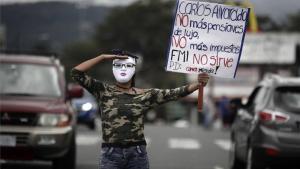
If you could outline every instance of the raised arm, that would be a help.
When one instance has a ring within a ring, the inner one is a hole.
[[[153,106],[171,101],[176,100],[189,94],[193,92],[199,88],[199,85],[201,85],[205,86],[207,83],[209,79],[209,75],[205,73],[201,74],[199,74],[198,78],[198,82],[192,83],[188,85],[172,89],[152,89],[151,96],[152,97],[149,97],[151,105],[152,106]]]
[[[111,55],[107,54],[103,54],[96,57],[83,62],[76,66],[71,70],[71,76],[73,80],[77,82],[95,96],[95,97],[100,98],[101,94],[101,92],[105,90],[105,85],[101,82],[96,79],[93,78],[85,73],[87,71],[97,64],[105,60],[119,59],[128,58],[125,56]]]
[[[81,63],[75,67],[73,68],[82,72],[86,72],[87,71],[97,64],[105,60],[122,59],[126,59],[129,57],[125,56],[116,55],[106,54],[102,54],[96,57],[85,61]]]
[[[195,82],[188,85],[187,89],[189,93],[191,93],[195,91],[199,88],[199,85],[203,86],[204,87],[205,87],[209,79],[209,75],[206,73],[201,73],[203,74],[199,74],[198,77],[198,82]]]

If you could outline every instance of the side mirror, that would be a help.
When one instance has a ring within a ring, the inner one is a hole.
[[[69,83],[68,88],[67,94],[69,99],[74,98],[79,98],[83,96],[83,89],[80,85],[76,84],[70,84]]]

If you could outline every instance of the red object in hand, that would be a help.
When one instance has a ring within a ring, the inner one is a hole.
[[[202,112],[203,110],[203,98],[204,88],[206,85],[209,79],[209,75],[206,73],[202,73],[198,75],[198,80],[199,84],[198,91],[198,112]]]
[[[198,93],[198,112],[202,112],[203,110],[203,90],[204,86],[201,84],[199,84]]]

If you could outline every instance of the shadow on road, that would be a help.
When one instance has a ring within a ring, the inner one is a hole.
[[[10,163],[6,163],[0,164],[0,168],[3,169],[52,169],[52,167],[51,163],[24,163],[26,164],[22,163],[16,163],[8,162]]]

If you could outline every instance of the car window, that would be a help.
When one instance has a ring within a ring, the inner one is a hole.
[[[52,66],[41,65],[27,64],[3,63],[1,63],[0,70],[0,95],[23,95],[46,96],[50,96],[57,97],[62,94],[59,85],[57,69]]]
[[[274,96],[275,103],[278,107],[290,109],[300,109],[300,86],[296,86],[294,87],[280,87],[276,88]]]
[[[255,107],[254,112],[255,112],[259,111],[265,108],[265,106],[269,100],[270,97],[268,97],[270,93],[270,88],[265,86],[262,86],[259,91],[258,91],[256,96],[254,100],[254,109]]]
[[[258,91],[254,101],[254,104],[264,103],[266,100],[267,99],[266,96],[268,88],[266,87],[261,87],[259,91]]]
[[[247,101],[246,107],[250,107],[253,106],[255,99],[257,95],[261,88],[260,86],[258,87],[256,87],[248,98],[248,103]]]

